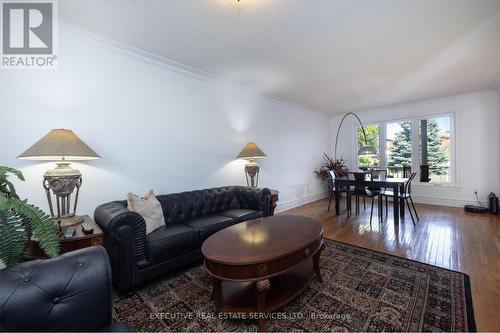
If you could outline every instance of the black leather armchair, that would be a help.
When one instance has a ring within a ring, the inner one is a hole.
[[[132,327],[122,322],[112,323],[111,270],[108,257],[104,248],[100,246],[96,246],[67,253],[53,259],[31,261],[19,264],[13,267],[0,270],[0,331],[130,331],[134,331]]]
[[[113,282],[116,287],[122,290],[126,290],[163,274],[171,272],[185,266],[196,262],[202,259],[201,246],[204,240],[215,232],[237,223],[258,217],[269,216],[270,212],[271,191],[266,188],[252,188],[240,186],[230,186],[225,187],[156,196],[161,204],[164,215],[166,226],[146,235],[145,221],[139,214],[127,211],[127,201],[115,201],[104,204],[96,208],[94,215],[95,220],[104,231],[104,245],[109,254],[113,272]]]

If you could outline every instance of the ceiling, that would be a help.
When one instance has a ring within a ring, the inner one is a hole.
[[[124,43],[221,78],[237,82],[268,95],[319,110],[336,113],[494,88],[500,79],[500,0],[418,0],[406,1],[384,0],[239,0],[147,0],[65,0],[59,2],[59,16],[64,23]]]

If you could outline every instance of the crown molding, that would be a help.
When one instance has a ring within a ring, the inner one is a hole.
[[[186,75],[194,79],[221,85],[237,90],[248,95],[259,97],[271,102],[276,103],[303,112],[315,114],[319,116],[329,116],[330,113],[311,108],[304,105],[286,100],[281,98],[257,91],[249,87],[195,68],[173,60],[130,45],[104,36],[81,29],[67,23],[59,21],[57,26],[60,32],[66,33],[74,37],[88,41],[119,52],[124,55],[131,57],[139,61],[156,65],[179,74]]]
[[[98,44],[104,47],[113,49],[137,59],[151,63],[152,62],[170,70],[206,81],[218,79],[216,77],[208,73],[178,62],[132,46],[128,44],[111,39],[107,37],[84,30],[63,22],[59,22],[58,26],[61,31],[74,37]]]
[[[388,109],[405,108],[416,107],[426,105],[430,105],[456,99],[467,98],[486,94],[490,94],[495,93],[495,89],[490,88],[464,93],[460,93],[431,98],[412,101],[377,106],[366,108],[359,109],[351,111],[347,111],[345,112],[363,113],[368,112],[372,112],[375,110],[379,111],[383,109]]]

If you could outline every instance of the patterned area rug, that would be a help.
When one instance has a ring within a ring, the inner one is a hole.
[[[291,303],[271,315],[267,323],[267,330],[272,331],[475,331],[469,277],[465,274],[326,239],[326,246],[321,257],[321,269],[324,283],[319,283],[316,279]],[[200,265],[184,272],[144,285],[129,295],[115,294],[113,313],[115,319],[127,321],[140,331],[257,331],[257,322],[253,319],[216,313],[211,297],[212,279]]]

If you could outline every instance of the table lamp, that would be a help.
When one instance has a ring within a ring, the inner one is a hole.
[[[248,142],[236,158],[240,159],[247,159],[249,162],[245,165],[245,169],[247,185],[251,187],[258,187],[258,176],[260,169],[259,165],[255,161],[255,159],[268,157],[254,142]]]
[[[57,167],[54,169],[46,171],[43,177],[43,184],[48,200],[51,216],[59,223],[61,227],[81,223],[83,218],[75,214],[77,206],[79,192],[82,182],[82,175],[79,171],[70,167],[70,161],[75,161],[99,159],[101,157],[70,130],[64,129],[53,129],[18,157],[20,159],[46,161],[56,161]],[[72,211],[71,208],[71,197],[76,187],[76,191]],[[52,202],[52,196],[55,195],[56,207],[55,211]]]

